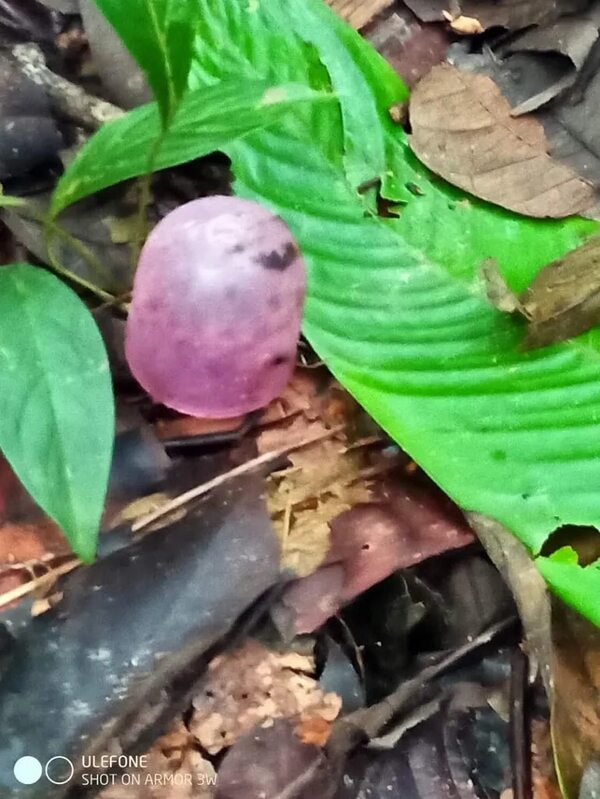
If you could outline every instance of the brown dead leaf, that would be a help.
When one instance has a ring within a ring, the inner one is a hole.
[[[558,771],[567,796],[577,796],[583,771],[591,760],[598,756],[600,749],[600,630],[556,598],[552,608],[552,633],[554,650],[553,667],[554,693],[552,707],[552,734]]]
[[[539,347],[566,340],[581,334],[600,323],[600,238],[594,235],[582,245],[543,267],[528,287],[518,295],[512,294],[494,261],[488,260],[482,271],[487,284],[488,299],[500,310],[520,313],[528,322],[527,333],[522,345],[527,349]]]
[[[444,10],[442,13],[446,21],[449,22],[450,26],[454,32],[463,35],[474,35],[483,32],[483,27],[480,21],[476,18],[462,15],[454,16],[449,12]]]
[[[459,4],[463,14],[477,17],[485,29],[498,26],[505,27],[513,30],[536,24],[548,23],[564,14],[573,14],[584,10],[588,4],[588,0],[554,0],[550,2],[546,0],[459,0]]]
[[[357,504],[334,519],[331,524],[330,546],[325,563],[317,572],[294,582],[287,589],[283,598],[284,605],[295,612],[295,632],[312,632],[345,604],[398,569],[411,566],[437,554],[471,544],[473,537],[464,519],[453,505],[435,489],[426,490],[392,476],[376,489],[369,503]]]
[[[300,723],[320,720],[329,723],[336,718],[341,707],[341,700],[336,694],[323,692],[314,676],[314,662],[312,658],[292,652],[282,654],[270,651],[256,641],[248,641],[241,649],[214,659],[209,666],[207,681],[203,691],[193,699],[193,716],[189,723],[189,730],[209,753],[217,753],[257,726],[273,723],[273,719],[288,718]]]
[[[370,27],[366,37],[398,73],[410,89],[436,64],[444,61],[450,41],[449,33],[446,27],[441,25],[425,25],[419,22],[411,12],[399,3],[392,13],[378,20]]]
[[[369,23],[378,14],[393,4],[394,0],[327,0],[328,5],[337,13],[349,24],[356,29],[359,30]]]
[[[202,436],[214,434],[223,434],[232,433],[241,428],[244,423],[244,417],[236,417],[228,419],[211,419],[187,416],[180,416],[173,418],[161,419],[156,422],[156,432],[159,440],[163,440],[184,437]]]
[[[344,427],[345,431],[334,437],[324,439],[290,453],[288,457],[291,466],[270,475],[267,505],[276,530],[282,543],[282,564],[300,577],[314,572],[323,561],[329,549],[329,523],[342,512],[370,498],[369,481],[363,474],[372,462],[371,451],[366,447],[347,445],[348,438],[358,425],[359,407],[344,389],[334,382],[325,387],[319,386],[319,378],[313,373],[305,374],[298,372],[283,394],[267,411],[268,426],[261,430],[256,446],[261,454],[324,434],[328,430]]]
[[[300,722],[295,728],[295,732],[298,737],[303,743],[315,745],[321,747],[325,746],[329,738],[331,731],[331,722],[321,718],[313,718]]]
[[[41,519],[36,523],[13,523],[7,522],[0,526],[0,565],[47,560],[55,555],[68,553],[70,550],[66,540],[55,523],[48,519]]]
[[[542,125],[531,116],[512,118],[510,105],[491,78],[459,70],[445,63],[437,66],[415,87],[410,101],[411,148],[425,165],[445,179],[476,196],[516,212],[531,216],[557,218],[583,212],[595,203],[595,195],[591,185],[579,177],[568,167],[548,156],[548,145]]]
[[[325,558],[329,549],[329,523],[341,513],[358,503],[367,501],[370,495],[366,482],[360,480],[361,467],[365,465],[364,452],[357,450],[348,450],[342,442],[335,439],[321,441],[289,455],[293,465],[270,476],[267,506],[282,543],[282,564],[299,576],[304,576],[315,571]],[[305,422],[299,418],[289,430],[292,438],[306,428]],[[321,423],[315,422],[310,424],[310,429],[317,431]]]

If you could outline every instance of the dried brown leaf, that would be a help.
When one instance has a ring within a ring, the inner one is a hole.
[[[336,694],[323,692],[314,676],[314,662],[312,658],[294,652],[281,654],[269,650],[255,641],[250,641],[239,650],[217,658],[211,662],[203,692],[196,696],[193,702],[194,712],[188,728],[208,752],[215,754],[258,725],[272,724],[274,719],[288,718],[298,722],[307,722],[317,719],[329,723],[337,717],[342,702]]]
[[[487,283],[488,298],[500,310],[511,312],[518,311],[529,322],[524,344],[525,348],[534,348],[566,340],[589,330],[600,322],[600,237],[594,236],[584,244],[543,267],[528,287],[518,295],[514,295],[506,285],[496,265],[489,261],[484,268],[484,276]]]
[[[362,473],[370,464],[370,454],[365,447],[347,447],[347,434],[341,432],[338,436],[321,440],[291,453],[288,458],[290,466],[271,475],[267,503],[272,520],[282,543],[282,564],[300,577],[313,573],[324,560],[329,548],[329,523],[342,512],[370,498],[369,481],[362,478]],[[299,373],[270,411],[270,420],[277,420],[277,405],[281,420],[263,429],[257,440],[258,451],[262,453],[315,437],[337,427],[354,428],[359,411],[358,406],[338,384],[334,383],[325,390],[319,390],[317,378]]]
[[[552,611],[552,632],[554,651],[553,667],[554,693],[552,711],[552,734],[558,771],[567,796],[577,796],[583,771],[590,761],[600,753],[600,630],[558,600],[554,600]]]
[[[359,30],[369,23],[374,17],[393,4],[394,0],[327,0],[328,5],[346,21],[353,27]]]
[[[537,120],[527,116],[512,118],[510,105],[491,78],[461,71],[447,64],[437,66],[419,83],[413,92],[410,105],[410,119],[413,133],[410,139],[412,149],[423,163],[446,180],[479,197],[516,212],[536,217],[562,217],[583,212],[595,203],[594,188],[569,168],[548,156],[548,145],[543,128]]]

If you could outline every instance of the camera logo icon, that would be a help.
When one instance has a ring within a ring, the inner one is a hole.
[[[43,774],[50,783],[57,785],[63,785],[70,781],[73,776],[75,769],[73,763],[67,758],[63,756],[57,756],[50,758],[44,766],[37,758],[30,755],[26,755],[19,758],[14,764],[13,771],[15,778],[20,784],[27,785],[31,785],[37,783],[41,778]]]

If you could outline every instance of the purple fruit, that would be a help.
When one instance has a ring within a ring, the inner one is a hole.
[[[166,216],[151,233],[142,251],[136,275],[126,334],[126,356],[134,376],[155,400],[188,415],[217,417],[236,416],[265,406],[280,393],[293,372],[305,292],[305,267],[296,244],[283,221],[258,204],[238,198],[215,196],[188,202]]]

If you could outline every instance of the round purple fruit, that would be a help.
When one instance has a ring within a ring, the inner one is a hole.
[[[256,203],[234,197],[214,196],[186,203],[166,216],[153,230],[142,250],[134,284],[132,302],[126,330],[126,356],[134,376],[154,399],[185,414],[213,417],[237,416],[262,407],[278,396],[293,372],[305,294],[305,267],[297,245],[283,221]]]

